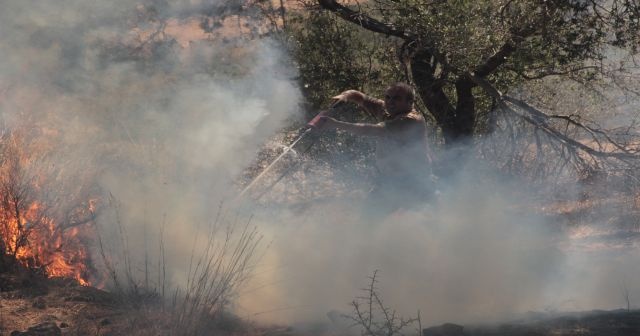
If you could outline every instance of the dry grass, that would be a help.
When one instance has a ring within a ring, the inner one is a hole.
[[[167,240],[165,230],[166,220],[161,224],[157,255],[150,255],[145,248],[144,265],[136,265],[130,251],[126,226],[121,222],[120,205],[112,196],[111,203],[115,216],[115,224],[120,256],[113,256],[107,248],[103,237],[99,235],[99,252],[103,260],[112,292],[117,296],[120,304],[137,312],[130,317],[131,330],[148,330],[145,325],[164,325],[157,335],[209,335],[214,330],[227,327],[237,328],[241,324],[227,311],[238,288],[250,275],[262,237],[256,227],[252,225],[250,218],[242,224],[238,218],[231,219],[220,209],[218,215],[208,228],[206,236],[202,239],[196,236],[191,247],[191,253],[186,276],[186,284],[170,284],[167,279],[167,273],[173,273],[171,265],[167,264],[166,249]],[[157,279],[151,282],[152,270],[150,259],[157,260]],[[122,265],[115,265],[113,260],[122,260]],[[167,323],[154,323],[159,319]]]

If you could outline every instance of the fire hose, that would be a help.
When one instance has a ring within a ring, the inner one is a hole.
[[[284,148],[281,154],[279,155],[259,174],[241,191],[237,198],[238,200],[243,198],[246,193],[250,190],[284,157],[303,139],[314,132],[320,125],[322,117],[328,116],[333,113],[335,109],[343,105],[343,101],[338,101],[331,105],[329,109],[322,111],[309,121],[304,127],[300,129],[298,137],[288,146]],[[256,198],[256,200],[260,198],[269,191],[280,181],[287,175],[296,168],[299,162],[296,163],[288,168],[273,182],[262,191]],[[303,154],[309,151],[315,142],[315,138],[301,153]]]

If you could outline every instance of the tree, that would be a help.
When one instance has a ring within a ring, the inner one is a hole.
[[[615,125],[608,121],[624,119],[611,110],[611,102],[620,102],[620,94],[637,100],[640,96],[637,54],[640,38],[635,33],[640,24],[640,5],[632,1],[538,0],[378,0],[360,1],[320,0],[297,0],[306,9],[302,15],[289,12],[288,33],[295,45],[294,52],[305,94],[315,109],[327,103],[328,98],[345,88],[359,88],[374,95],[380,95],[386,84],[398,80],[410,82],[417,88],[418,108],[438,131],[432,134],[445,150],[437,168],[441,174],[448,174],[459,159],[478,154],[501,170],[540,181],[552,176],[588,181],[605,176],[604,183],[608,185],[613,177],[619,185],[636,185],[639,159],[640,133],[633,118],[628,117]]]
[[[466,142],[475,134],[490,129],[490,118],[482,118],[504,98],[501,93],[526,81],[539,79],[554,75],[585,81],[596,79],[604,75],[604,61],[611,48],[622,48],[634,54],[640,41],[636,33],[640,23],[640,5],[633,1],[623,0],[604,1],[592,0],[481,0],[477,1],[463,0],[446,1],[436,0],[374,0],[347,6],[335,0],[317,0],[320,7],[342,19],[374,33],[390,37],[399,42],[398,59],[407,69],[408,78],[414,83],[425,106],[441,130],[445,144],[452,145]]]

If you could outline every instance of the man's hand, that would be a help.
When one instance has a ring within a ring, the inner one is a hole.
[[[318,130],[335,129],[336,127],[335,125],[337,120],[327,116],[320,116],[315,126],[316,129]]]
[[[348,90],[343,92],[336,96],[332,97],[333,103],[334,105],[341,102],[345,103],[352,102],[350,103],[355,103],[361,106],[364,100],[364,94],[356,90]]]

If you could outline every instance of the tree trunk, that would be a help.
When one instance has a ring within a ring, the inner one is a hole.
[[[411,56],[411,70],[414,83],[417,87],[417,91],[430,113],[434,118],[441,129],[443,134],[445,145],[449,147],[468,141],[473,136],[473,128],[475,120],[475,100],[472,94],[472,89],[475,85],[470,79],[462,78],[456,82],[457,105],[454,107],[443,89],[444,81],[447,75],[445,71],[436,75],[436,63],[432,60],[431,53],[427,50],[418,50]]]
[[[284,0],[280,0],[280,12],[282,21],[282,25],[283,29],[286,29],[286,24],[285,17],[286,11],[285,7]]]
[[[475,99],[472,93],[472,90],[475,85],[469,78],[464,77],[456,80],[456,88],[457,102],[454,119],[455,134],[457,142],[466,142],[470,140],[474,133],[474,126],[476,118],[476,112]]]

